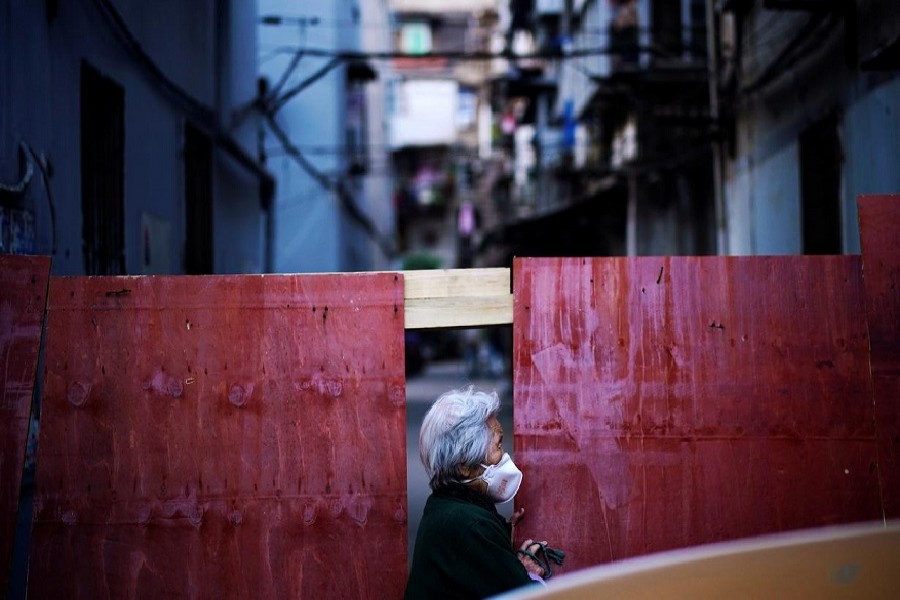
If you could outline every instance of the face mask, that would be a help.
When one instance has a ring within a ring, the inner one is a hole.
[[[504,453],[500,461],[495,465],[480,465],[486,469],[479,477],[461,482],[468,483],[480,478],[488,484],[487,494],[496,504],[505,503],[512,499],[518,491],[522,478],[522,473],[515,465],[508,453]]]

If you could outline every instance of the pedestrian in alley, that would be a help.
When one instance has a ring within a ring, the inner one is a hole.
[[[523,517],[522,508],[507,521],[497,512],[495,504],[509,502],[519,489],[523,475],[503,448],[503,430],[498,418],[500,400],[496,392],[487,393],[470,386],[465,389],[448,391],[440,396],[425,415],[419,436],[420,457],[430,480],[431,495],[427,500],[419,527],[405,597],[411,599],[456,598],[483,598],[535,582],[541,582],[550,569],[546,561],[547,551],[561,562],[561,554],[546,547],[546,543],[526,539],[516,551],[513,544],[514,525]]]

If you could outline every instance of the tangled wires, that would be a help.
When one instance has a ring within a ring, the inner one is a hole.
[[[561,550],[552,548],[545,543],[535,542],[530,547],[537,544],[538,548],[534,553],[524,549],[517,550],[517,553],[530,558],[543,568],[543,579],[549,579],[552,575],[552,568],[551,563],[562,565],[566,554]]]

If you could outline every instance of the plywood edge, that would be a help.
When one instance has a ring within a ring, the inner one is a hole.
[[[511,324],[513,313],[513,298],[510,285],[510,268],[480,268],[476,269],[458,269],[403,271],[405,306],[405,329],[416,329],[448,327],[476,327]]]
[[[589,568],[561,576],[542,588],[528,586],[496,597],[495,600],[584,600],[596,598],[628,598],[640,600],[664,597],[683,598],[759,598],[782,597],[813,599],[830,597],[871,598],[890,598],[900,583],[900,577],[895,558],[900,550],[900,521],[878,521],[777,533],[758,537],[704,545],[637,557]]]

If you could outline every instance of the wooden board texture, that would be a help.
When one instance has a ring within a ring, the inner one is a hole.
[[[514,411],[516,459],[526,475],[516,505],[527,507],[521,535],[546,540],[568,552],[566,571],[632,556],[779,531],[882,518],[882,499],[879,491],[867,337],[859,256],[831,257],[724,257],[517,259],[514,265]]]
[[[55,278],[51,281],[46,378],[28,595],[35,598],[400,598],[407,573],[407,526],[402,276],[395,274],[101,278]]]
[[[46,301],[50,267],[50,257],[0,255],[0,366],[0,474],[0,597],[7,593],[10,562],[12,555],[17,510],[25,456],[26,444]]]
[[[900,195],[861,197],[858,202],[864,283],[869,330],[871,339],[871,358],[875,411],[878,425],[879,471],[885,496],[885,511],[888,518],[900,518],[900,290],[900,253],[897,240],[900,229]]]

